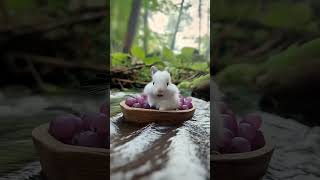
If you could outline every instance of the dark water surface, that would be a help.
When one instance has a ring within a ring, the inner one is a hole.
[[[121,180],[132,179],[147,179],[158,180],[162,179],[169,180],[173,179],[196,180],[209,179],[209,173],[210,165],[209,161],[210,141],[210,121],[209,102],[203,101],[199,99],[193,98],[193,102],[197,109],[196,110],[193,118],[179,125],[162,125],[154,123],[139,126],[135,124],[125,122],[121,113],[117,114],[111,119],[111,179],[117,179]]]
[[[105,101],[106,97],[100,96],[91,96],[71,94],[67,96],[30,95],[26,95],[22,96],[18,94],[14,96],[7,96],[0,93],[0,180],[37,180],[42,178],[39,174],[41,169],[40,164],[38,161],[38,155],[34,149],[31,137],[31,132],[34,128],[55,118],[59,114],[63,114],[69,112],[64,110],[71,108],[79,112],[85,112],[87,111],[98,112],[100,104]],[[46,110],[49,106],[52,110]]]

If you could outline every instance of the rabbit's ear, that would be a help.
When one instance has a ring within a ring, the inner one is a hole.
[[[169,67],[167,67],[163,70],[169,72]]]
[[[152,66],[151,69],[151,75],[153,75],[159,70],[154,66]]]

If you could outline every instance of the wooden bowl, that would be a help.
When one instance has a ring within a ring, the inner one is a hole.
[[[161,111],[153,109],[146,109],[129,107],[129,106],[125,104],[125,101],[122,101],[120,104],[125,120],[130,122],[141,123],[161,122],[166,123],[177,123],[189,120],[192,118],[195,111],[195,107],[192,108],[187,110],[177,110]]]
[[[268,141],[265,146],[257,150],[249,152],[244,153],[226,154],[219,154],[211,155],[210,160],[211,158],[211,168],[213,168],[213,178],[220,180],[258,180],[262,179],[266,172],[267,172],[268,166],[274,150],[274,146]]]
[[[109,150],[101,148],[91,148],[85,147],[75,146],[64,144],[60,142],[53,137],[48,133],[48,124],[44,124],[36,128],[32,132],[32,138],[36,149],[39,154],[40,158],[40,162],[42,167],[42,172],[47,180],[90,180],[88,179],[97,180],[106,180],[109,176]]]

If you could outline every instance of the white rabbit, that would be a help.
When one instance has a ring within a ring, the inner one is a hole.
[[[179,94],[180,92],[176,85],[175,85],[171,82],[171,78],[170,74],[167,70],[167,68],[163,71],[158,70],[155,66],[151,66],[152,81],[145,86],[144,90],[144,94],[148,95],[147,96],[148,104],[151,106],[155,107],[160,110],[174,110],[179,108]]]

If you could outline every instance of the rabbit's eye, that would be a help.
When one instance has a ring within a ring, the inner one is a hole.
[[[169,84],[170,83],[167,83],[167,87]]]
[[[153,84],[154,86],[154,81]]]

